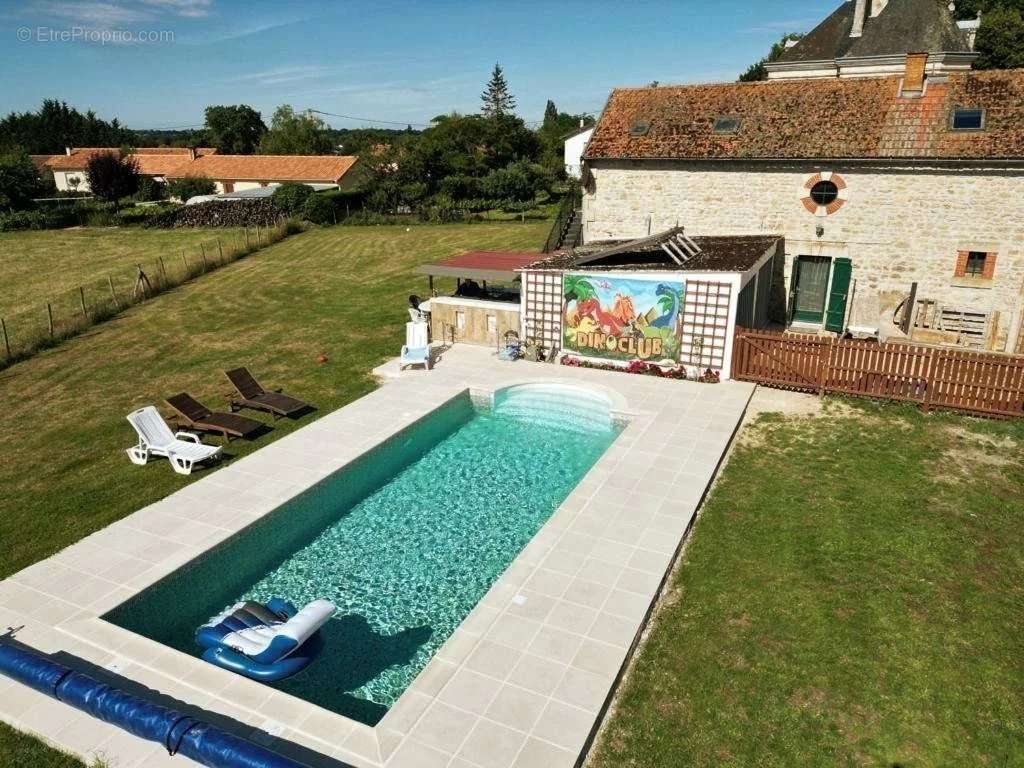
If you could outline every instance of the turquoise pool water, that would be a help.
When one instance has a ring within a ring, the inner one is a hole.
[[[306,671],[274,686],[314,703],[372,725],[378,721],[618,434],[605,401],[594,393],[558,386],[539,385],[500,391],[489,406],[475,405],[468,395],[460,396],[280,508],[202,558],[182,568],[108,614],[107,621],[198,656],[192,637],[197,626],[226,606],[244,598],[263,600],[278,595],[300,605],[317,598],[330,598],[340,609],[325,629],[326,650]]]

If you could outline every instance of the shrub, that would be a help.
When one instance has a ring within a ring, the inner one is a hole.
[[[312,194],[306,200],[303,206],[302,214],[305,219],[315,224],[324,225],[332,224],[336,223],[335,209],[330,200],[319,194]]]
[[[43,210],[19,211],[0,215],[0,231],[42,230],[62,228],[75,225],[79,222],[76,214],[71,208],[56,208]]]
[[[440,191],[449,195],[453,198],[458,200],[462,200],[481,197],[481,188],[480,179],[465,175],[452,175],[442,179],[440,183]]]
[[[280,185],[275,189],[271,197],[274,204],[281,212],[290,216],[302,214],[306,202],[313,193],[313,189],[307,184],[289,182]]]
[[[144,176],[139,179],[137,192],[135,194],[134,199],[139,202],[150,202],[164,200],[168,197],[167,185],[149,176]]]
[[[464,217],[464,213],[450,196],[440,193],[431,198],[421,211],[421,218],[427,221],[438,223],[444,223],[462,220]]]
[[[136,194],[140,180],[138,161],[131,155],[120,157],[112,152],[102,152],[92,156],[87,162],[86,176],[93,195],[101,200],[114,201]]]
[[[121,210],[114,215],[113,219],[114,223],[120,226],[132,226],[136,225],[147,226],[157,225],[161,218],[168,210],[176,210],[182,206],[154,205],[147,206],[135,206]]]
[[[168,189],[170,195],[177,198],[183,202],[185,202],[192,197],[203,195],[210,195],[216,193],[216,187],[214,182],[210,179],[202,177],[183,177],[170,182]]]

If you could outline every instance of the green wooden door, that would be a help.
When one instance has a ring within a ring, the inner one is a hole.
[[[799,256],[796,261],[792,278],[793,290],[793,303],[792,320],[810,323],[821,323],[824,315],[831,262],[829,257],[809,256]]]
[[[852,264],[850,258],[834,258],[833,263],[833,272],[824,328],[841,334],[845,329],[846,314],[852,271]]]

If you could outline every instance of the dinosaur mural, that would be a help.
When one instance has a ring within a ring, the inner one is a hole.
[[[678,360],[680,341],[680,312],[685,289],[682,283],[577,274],[567,274],[562,277],[565,299],[565,312],[563,320],[563,348],[584,356],[625,361],[638,359],[653,362],[674,362]]]

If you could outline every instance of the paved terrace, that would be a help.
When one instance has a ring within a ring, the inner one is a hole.
[[[580,762],[677,551],[749,401],[753,386],[737,382],[709,385],[525,362],[500,363],[486,349],[457,347],[445,353],[433,371],[398,372],[394,361],[377,370],[387,381],[380,389],[221,469],[200,472],[196,482],[0,583],[0,628],[16,627],[16,639],[64,662],[124,686],[144,686],[152,696],[313,766],[356,766],[360,768],[567,768]],[[377,726],[368,727],[106,623],[99,616],[241,529],[467,388],[485,392],[515,384],[541,381],[572,382],[604,392],[630,421],[627,428],[505,572]],[[188,766],[190,762],[0,676],[0,719],[89,759],[100,755],[117,768]],[[137,470],[141,483],[149,473],[171,471],[164,461]]]

